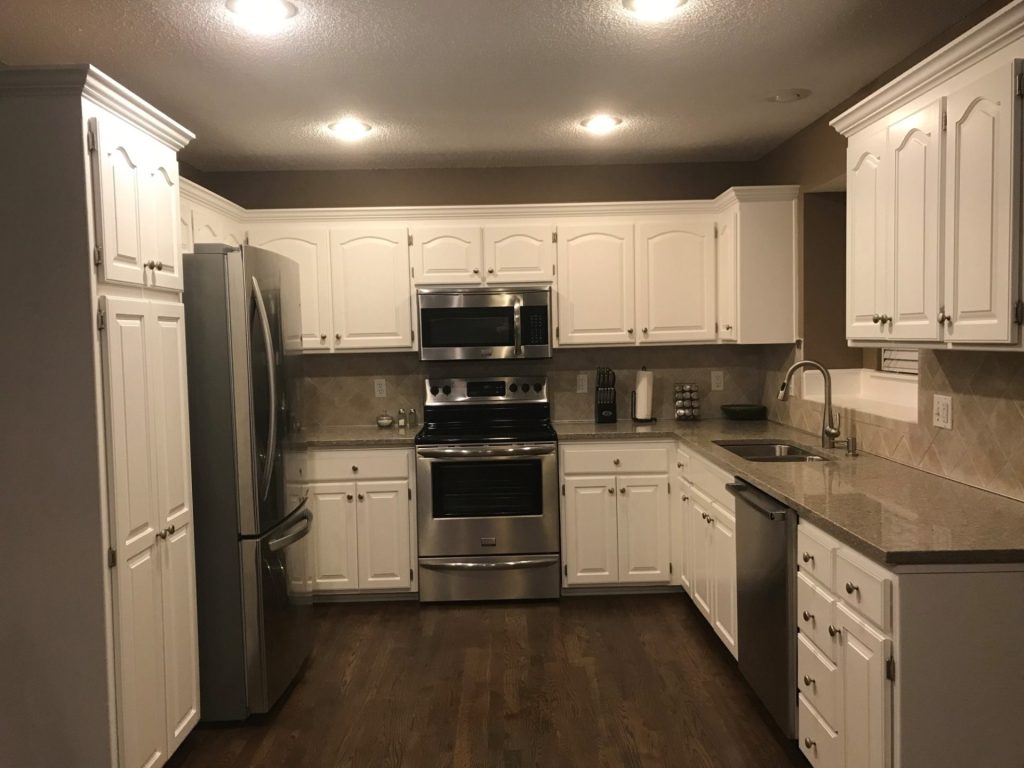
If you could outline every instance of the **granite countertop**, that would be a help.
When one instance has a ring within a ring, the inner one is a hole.
[[[1024,503],[867,454],[849,458],[844,451],[822,450],[816,437],[775,423],[711,420],[696,422],[659,422],[652,425],[635,425],[629,422],[601,425],[588,422],[554,423],[561,442],[602,439],[677,439],[694,452],[795,509],[802,517],[879,563],[889,565],[1024,562]],[[741,458],[712,442],[716,440],[769,437],[792,441],[831,458],[824,462],[753,462]]]
[[[409,429],[396,427],[382,428],[360,425],[362,426],[343,426],[318,429],[315,433],[303,432],[291,439],[291,447],[309,449],[410,447],[414,446],[414,438],[420,427]]]

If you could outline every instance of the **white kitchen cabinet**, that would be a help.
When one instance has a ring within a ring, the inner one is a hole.
[[[330,233],[330,280],[332,308],[332,344],[334,350],[412,349],[411,294],[409,283],[409,253],[406,229],[401,227],[368,229],[333,229]]]
[[[672,493],[672,533],[671,560],[674,566],[673,583],[677,582],[687,592],[692,591],[692,548],[693,532],[691,522],[691,485],[685,475],[688,465],[691,460],[689,454],[677,448],[676,457],[676,471],[674,478]]]
[[[409,589],[412,582],[413,567],[410,548],[410,515],[411,497],[408,480],[385,480],[381,481],[360,481],[357,485],[357,520],[359,563],[359,589]]]
[[[723,341],[737,341],[738,314],[737,312],[738,212],[737,206],[731,206],[718,216],[716,223],[716,329],[717,338]]]
[[[706,341],[715,339],[716,261],[714,220],[711,216],[693,215],[662,223],[637,223],[636,228],[636,324],[639,329],[639,343],[660,343]]]
[[[552,282],[555,278],[555,228],[549,224],[486,225],[483,230],[483,247],[485,275],[487,284],[526,284],[538,282]]]
[[[192,240],[194,244],[205,243],[219,243],[234,246],[244,245],[246,235],[244,225],[221,211],[199,202],[194,202],[192,210]]]
[[[155,265],[149,269],[149,286],[175,291],[183,290],[182,255],[179,233],[179,184],[177,158],[174,151],[153,141],[146,156],[146,163],[143,169],[140,202],[141,235],[143,261]]]
[[[950,319],[945,328],[945,339],[958,344],[975,343],[997,344],[1017,341],[1018,332],[1014,312],[1019,295],[1020,247],[1020,178],[1021,106],[1017,78],[1022,69],[1021,61],[1005,62],[950,94],[947,107],[948,147],[946,154],[946,234],[944,312]]]
[[[858,135],[850,140],[847,150],[847,284],[846,292],[847,337],[851,339],[880,340],[887,332],[887,325],[879,321],[887,301],[886,293],[885,204],[882,162],[886,152],[884,131],[878,131],[870,134]]]
[[[559,225],[557,247],[558,345],[614,345],[635,343],[635,297],[634,228],[632,224]]]
[[[713,622],[713,553],[714,545],[713,532],[708,522],[711,512],[711,500],[696,488],[691,487],[689,510],[691,518],[691,528],[693,532],[691,553],[692,559],[692,577],[691,598],[696,606],[709,622]]]
[[[839,652],[838,668],[840,679],[842,721],[837,725],[842,738],[845,768],[888,768],[891,755],[891,716],[892,686],[886,675],[886,661],[890,658],[892,641],[880,631],[860,619],[844,605],[839,604],[836,610]]]
[[[566,585],[615,584],[619,579],[618,531],[616,489],[616,477],[610,476],[595,476],[567,477],[565,481],[565,495],[563,550],[566,569]]]
[[[736,656],[737,652],[737,595],[735,518],[717,503],[713,503],[709,527],[711,531],[711,560],[710,564],[713,628],[727,648]]]
[[[422,226],[412,228],[410,232],[412,248],[412,270],[413,280],[417,285],[438,284],[480,284],[484,283],[482,237],[480,226]]]
[[[296,263],[299,269],[299,283],[301,320],[300,343],[303,351],[328,350],[332,347],[329,334],[331,327],[330,235],[326,225],[301,227],[282,225],[257,224],[248,229],[249,244],[281,254]]]
[[[620,583],[636,582],[641,583],[670,582],[670,544],[669,487],[667,475],[639,475],[618,477],[618,574]]]
[[[308,504],[313,516],[314,566],[313,590],[319,592],[340,592],[357,590],[359,586],[356,488],[354,483],[316,483],[311,486]]]

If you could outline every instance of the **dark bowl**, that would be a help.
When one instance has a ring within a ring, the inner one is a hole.
[[[721,406],[721,410],[725,418],[733,420],[742,420],[746,421],[757,420],[765,420],[767,417],[767,410],[766,406],[759,404],[726,404]]]

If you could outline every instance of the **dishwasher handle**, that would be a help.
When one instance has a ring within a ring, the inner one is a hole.
[[[789,511],[787,507],[771,497],[757,490],[747,483],[740,481],[726,484],[726,489],[739,500],[753,508],[772,521],[784,521]]]

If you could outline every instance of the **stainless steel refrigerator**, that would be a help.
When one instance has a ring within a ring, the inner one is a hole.
[[[311,647],[311,593],[306,564],[312,515],[304,499],[288,491],[286,465],[294,456],[289,449],[300,375],[298,266],[280,255],[252,246],[201,245],[183,259],[194,506],[202,720],[208,721],[237,720],[269,710],[296,677]]]

